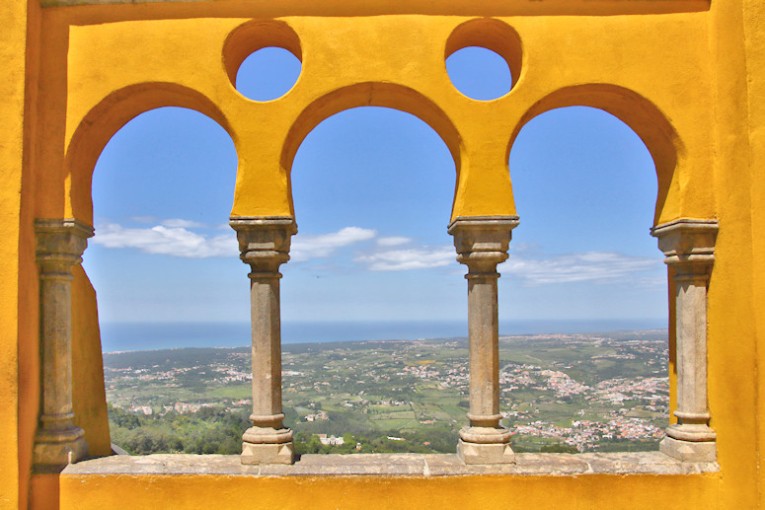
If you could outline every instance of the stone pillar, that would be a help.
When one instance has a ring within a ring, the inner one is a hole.
[[[75,425],[72,398],[72,320],[71,295],[72,267],[82,262],[81,257],[87,245],[87,239],[93,236],[93,228],[74,219],[38,219],[35,223],[37,247],[36,251],[40,282],[40,303],[41,387],[40,415],[33,453],[36,472],[59,472],[68,464],[83,459],[88,452],[83,430]]]
[[[716,220],[680,219],[652,228],[652,235],[659,239],[659,246],[665,255],[665,263],[672,267],[675,292],[676,369],[677,373],[677,408],[674,414],[679,422],[667,428],[667,437],[660,443],[660,450],[665,454],[683,461],[703,462],[716,460],[715,432],[709,425],[710,418],[707,395],[707,289],[714,261],[714,249],[718,228]]]
[[[470,376],[469,417],[470,425],[461,430],[457,453],[468,464],[489,464],[510,463],[515,460],[510,445],[510,431],[500,425],[499,396],[498,303],[497,281],[500,275],[496,271],[497,265],[506,260],[512,229],[518,225],[518,217],[459,217],[450,224],[448,231],[453,236],[459,262],[468,266],[468,273],[465,277],[468,281],[469,363]]]
[[[296,224],[291,217],[270,217],[248,218],[231,218],[230,224],[237,233],[242,261],[251,266],[250,281],[252,349],[252,389],[253,411],[250,417],[253,426],[243,434],[243,451],[241,459],[243,464],[291,464],[294,459],[293,432],[283,424],[281,376],[280,280],[282,276],[279,272],[280,265],[288,261],[291,236],[297,232]]]

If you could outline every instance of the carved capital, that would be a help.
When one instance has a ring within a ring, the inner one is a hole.
[[[243,262],[251,266],[253,273],[267,273],[278,274],[279,266],[289,260],[289,255],[291,236],[297,233],[297,225],[292,217],[232,217],[229,224],[237,233],[240,251],[240,257]]]
[[[496,274],[496,266],[508,258],[508,250],[513,230],[519,223],[518,216],[477,216],[475,217],[458,217],[448,226],[448,233],[454,237],[454,244],[458,254],[457,258],[459,262],[468,266],[470,273],[477,274]]]
[[[94,235],[94,228],[75,219],[36,219],[35,223],[36,241],[37,241],[36,254],[42,277],[56,277],[71,278],[71,270],[73,266],[81,262],[82,255],[87,246],[87,239]]]
[[[714,251],[718,230],[718,222],[714,220],[682,218],[653,227],[651,234],[659,239],[659,247],[665,255],[665,263],[676,268],[677,276],[681,278],[694,277],[708,277],[714,262]]]

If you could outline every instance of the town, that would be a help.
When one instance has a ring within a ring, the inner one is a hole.
[[[453,452],[459,428],[467,423],[468,355],[466,339],[453,339],[327,343],[285,345],[283,355],[283,399],[287,424],[295,431],[298,451],[315,453],[344,453],[392,451]],[[503,424],[513,431],[513,448],[517,451],[627,451],[656,449],[668,422],[667,339],[663,331],[639,331],[596,335],[529,335],[501,337],[500,377]],[[182,440],[146,441],[141,428],[156,431],[163,423],[181,419],[185,427],[209,427],[223,416],[233,416],[245,428],[250,406],[250,349],[186,349],[114,353],[105,353],[105,377],[112,418],[113,441],[136,454],[157,451],[189,451]],[[228,450],[206,446],[216,453],[237,453],[240,446],[235,424],[229,424]],[[140,438],[144,446],[130,448]]]

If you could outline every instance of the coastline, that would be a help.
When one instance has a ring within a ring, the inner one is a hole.
[[[107,353],[192,348],[233,348],[250,347],[249,323],[107,323],[101,325],[103,353]],[[284,347],[303,344],[318,344],[383,341],[404,341],[467,338],[467,324],[455,321],[351,321],[341,322],[327,321],[323,322],[288,322],[283,324],[282,343]],[[649,331],[666,332],[666,322],[660,319],[628,320],[536,321],[500,321],[500,336],[603,334],[613,335],[622,332]]]

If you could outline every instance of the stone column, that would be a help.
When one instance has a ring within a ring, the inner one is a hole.
[[[81,257],[87,245],[87,239],[93,236],[93,228],[74,219],[38,219],[35,223],[37,247],[36,251],[40,282],[41,397],[40,415],[33,453],[36,472],[59,472],[68,464],[83,458],[88,453],[83,430],[75,425],[72,398],[72,320],[71,295],[72,267],[82,262]]]
[[[283,424],[281,376],[280,280],[282,276],[279,272],[280,265],[288,261],[291,236],[297,232],[296,224],[291,217],[273,217],[243,218],[231,218],[230,224],[237,233],[242,261],[251,266],[250,279],[252,353],[252,389],[253,411],[250,417],[253,426],[243,434],[243,451],[241,459],[243,464],[291,464],[294,459],[293,432]]]
[[[465,277],[468,281],[469,364],[470,376],[469,417],[470,425],[461,430],[457,453],[467,464],[489,464],[510,463],[515,460],[510,445],[510,431],[500,425],[499,396],[498,302],[497,281],[500,275],[496,271],[497,265],[506,260],[512,229],[518,225],[518,217],[459,217],[449,225],[448,232],[453,236],[459,262],[468,266],[468,273]]]
[[[667,428],[667,437],[660,443],[660,450],[669,456],[685,461],[703,462],[716,460],[715,433],[709,426],[710,417],[707,395],[707,289],[714,261],[714,249],[718,228],[716,220],[680,219],[654,227],[651,234],[659,239],[659,246],[665,255],[665,263],[673,268],[673,279],[675,290],[677,398],[677,408],[674,414],[679,422]]]

